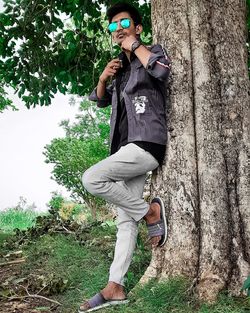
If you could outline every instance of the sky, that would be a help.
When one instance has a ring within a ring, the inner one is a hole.
[[[0,192],[0,210],[14,206],[18,203],[20,196],[27,199],[28,204],[36,203],[38,210],[46,211],[46,204],[51,197],[51,192],[56,191],[60,192],[67,197],[70,195],[54,181],[50,179],[51,175],[52,165],[44,162],[45,158],[42,153],[45,145],[50,143],[53,138],[64,137],[64,130],[58,125],[61,120],[66,119],[74,120],[74,117],[77,112],[77,106],[69,106],[69,96],[57,95],[50,106],[46,107],[37,107],[33,109],[27,109],[24,105],[13,93],[9,93],[10,97],[15,105],[19,108],[19,111],[4,111],[0,116]]]
[[[50,179],[51,175],[52,165],[44,163],[45,158],[42,153],[45,145],[50,143],[53,138],[64,136],[64,132],[59,126],[60,121],[64,119],[69,119],[73,122],[75,114],[78,112],[78,106],[70,106],[69,102],[70,96],[65,96],[61,94],[56,95],[49,107],[38,107],[28,110],[18,97],[10,90],[8,90],[9,98],[13,100],[13,103],[20,111],[5,110],[0,116],[0,210],[11,207],[16,206],[20,197],[26,198],[28,204],[36,203],[37,210],[45,211],[47,208],[46,204],[51,199],[51,192],[56,191],[60,192],[67,198],[69,195],[64,188],[60,186],[54,181]],[[0,0],[0,11],[3,11],[3,1]]]

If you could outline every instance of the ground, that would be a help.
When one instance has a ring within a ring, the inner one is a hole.
[[[75,312],[81,301],[87,299],[104,287],[108,277],[108,269],[112,261],[115,239],[115,226],[111,223],[103,223],[87,229],[81,233],[73,234],[69,231],[62,232],[57,229],[50,229],[48,232],[38,236],[34,234],[24,239],[26,233],[19,233],[17,237],[12,234],[8,236],[2,234],[2,247],[0,256],[0,263],[6,263],[15,260],[21,260],[25,258],[24,262],[17,264],[8,264],[0,266],[0,312],[63,312],[68,313]],[[134,257],[132,269],[128,274],[126,285],[127,290],[132,288],[139,279],[149,262],[150,258],[150,251],[141,244],[142,240],[139,237],[137,251]],[[63,305],[58,305],[47,300],[29,297],[28,293],[34,295],[41,295],[49,299],[60,303]],[[7,239],[7,244],[3,241]],[[11,300],[14,297],[18,298]]]
[[[33,228],[26,232],[9,233],[0,231],[0,312],[5,313],[36,313],[41,312],[72,313],[76,312],[80,303],[92,296],[105,286],[108,276],[108,270],[112,261],[115,241],[116,228],[112,221],[100,222],[87,225],[83,228],[76,228],[72,225],[59,223],[51,217],[44,217]],[[233,298],[225,294],[221,294],[217,303],[210,305],[199,303],[190,289],[190,283],[187,279],[179,277],[163,282],[152,281],[144,286],[138,286],[138,282],[150,262],[151,249],[147,240],[147,235],[145,227],[141,226],[135,255],[126,279],[126,290],[129,295],[130,304],[114,308],[108,308],[99,312],[113,313],[118,311],[122,313],[216,313],[250,313],[250,298]],[[9,265],[5,263],[21,260],[21,263]],[[46,297],[41,299],[36,296]]]
[[[47,307],[47,301],[40,299],[27,298],[27,299],[8,300],[3,297],[6,296],[10,296],[11,290],[10,292],[12,286],[15,290],[15,285],[10,283],[22,276],[22,264],[14,264],[12,265],[5,265],[0,267],[0,312],[5,313],[10,313],[19,312],[17,313],[28,312],[33,313],[37,312],[41,312],[41,310],[36,310],[35,308]],[[3,256],[6,252],[10,252],[5,247],[1,252],[0,264],[7,262]],[[0,237],[0,244],[3,244],[5,239],[11,236],[1,232]],[[51,311],[46,311],[49,312]]]

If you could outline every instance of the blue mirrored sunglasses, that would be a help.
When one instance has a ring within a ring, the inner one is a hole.
[[[118,28],[118,23],[120,23],[121,27],[124,29],[129,28],[131,24],[131,22],[129,18],[124,18],[119,21],[116,21],[109,24],[108,29],[111,33],[117,30]]]

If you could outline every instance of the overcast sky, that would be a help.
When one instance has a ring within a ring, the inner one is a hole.
[[[61,191],[66,196],[68,195],[63,188],[57,185],[54,181],[50,179],[52,166],[44,163],[43,147],[56,137],[61,137],[65,134],[58,125],[61,120],[69,118],[72,120],[77,112],[77,106],[73,107],[69,105],[69,96],[57,95],[49,107],[37,107],[34,109],[27,109],[17,96],[10,92],[9,96],[13,101],[14,105],[18,107],[19,111],[6,110],[0,116],[0,210],[17,204],[20,196],[25,197],[30,205],[33,201],[40,210],[46,210],[46,204],[50,199],[52,191]],[[0,0],[0,12],[3,8],[3,1]]]
[[[77,107],[73,107],[69,105],[69,97],[61,95],[56,96],[50,107],[37,107],[34,109],[26,109],[23,103],[16,97],[12,94],[10,97],[15,105],[19,108],[19,111],[14,112],[10,110],[6,111],[0,115],[0,145],[1,149],[0,158],[0,210],[17,204],[20,196],[25,197],[29,203],[35,203],[39,210],[45,210],[45,205],[50,198],[52,191],[60,191],[66,196],[63,188],[57,185],[54,181],[50,179],[52,166],[44,163],[43,147],[56,137],[61,137],[65,134],[58,125],[61,120],[69,118],[72,120],[77,112]]]

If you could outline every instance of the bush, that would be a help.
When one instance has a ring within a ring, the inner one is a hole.
[[[61,220],[70,222],[74,221],[81,224],[91,220],[91,213],[89,209],[85,208],[87,207],[82,204],[79,204],[68,200],[63,197],[62,195],[55,192],[52,192],[52,197],[48,204],[49,208],[49,213],[56,217],[56,218]]]
[[[35,220],[39,213],[32,210],[17,209],[16,207],[14,208],[10,208],[0,212],[0,230],[6,232],[11,232],[15,230],[16,229],[25,230],[35,225]]]

